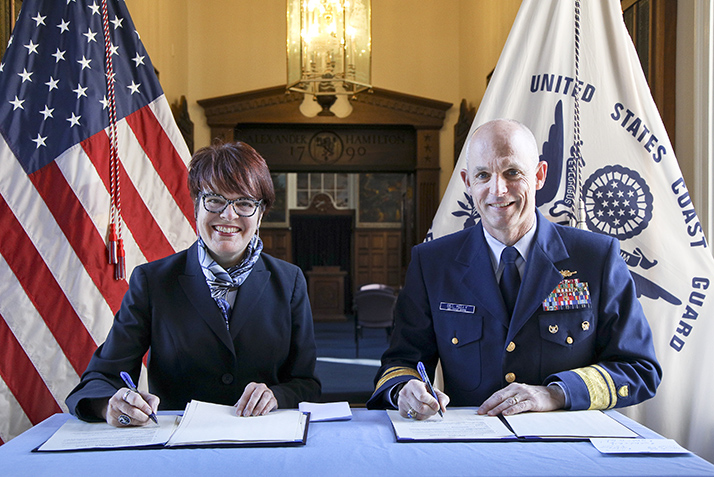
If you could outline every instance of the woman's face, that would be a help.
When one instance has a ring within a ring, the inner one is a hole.
[[[209,212],[204,205],[204,201],[212,202],[217,199],[219,203],[223,199],[229,200],[247,197],[242,194],[219,192],[205,190],[199,196],[196,217],[198,233],[206,245],[211,255],[217,263],[226,269],[239,263],[250,241],[257,231],[262,217],[262,212],[259,207],[251,217],[240,217],[236,211],[237,204],[228,205],[221,213]]]

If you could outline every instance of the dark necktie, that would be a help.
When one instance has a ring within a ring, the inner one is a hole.
[[[516,302],[521,280],[515,261],[519,257],[519,253],[515,247],[506,247],[501,254],[501,261],[504,265],[503,271],[499,285],[509,316],[511,316]]]

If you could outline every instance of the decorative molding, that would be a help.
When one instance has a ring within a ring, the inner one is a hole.
[[[367,93],[359,94],[352,98],[352,103],[362,103],[410,114],[435,118],[442,120],[446,117],[446,112],[453,104],[401,94],[375,88]]]
[[[313,197],[309,206],[305,209],[291,209],[291,215],[354,215],[354,209],[337,209],[331,196],[325,193],[316,193]]]
[[[229,115],[254,110],[261,109],[272,106],[293,103],[299,104],[302,100],[302,94],[291,92],[286,92],[284,87],[281,86],[232,95],[200,100],[197,102],[204,108],[206,117],[212,116]]]
[[[299,105],[304,99],[303,95],[293,92],[286,92],[284,85],[273,87],[236,94],[198,100],[198,104],[204,108],[207,122],[213,129],[222,126],[234,126],[240,123],[278,123],[282,124],[299,123],[346,124],[410,124],[419,129],[441,129],[447,112],[453,104],[396,92],[378,88],[374,88],[368,92],[361,93],[351,98],[353,113],[346,118],[338,118],[334,116],[308,118],[299,113]]]

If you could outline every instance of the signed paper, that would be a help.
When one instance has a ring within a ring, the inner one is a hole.
[[[392,423],[398,440],[472,440],[495,439],[514,437],[513,433],[509,431],[499,418],[494,416],[481,416],[476,413],[476,408],[457,408],[446,411],[443,418],[435,415],[426,420],[418,420],[402,418],[397,410],[388,410],[387,412]]]
[[[424,421],[402,418],[396,410],[387,411],[395,431],[398,441],[458,441],[526,439],[573,439],[606,438],[636,438],[640,436],[602,411],[561,411],[524,413],[506,417],[478,415],[475,408],[447,408],[443,418],[435,415]]]
[[[152,446],[160,446],[166,443],[178,424],[179,416],[173,415],[158,415],[159,425],[151,424],[141,427],[129,427],[117,428],[104,422],[98,423],[90,423],[74,419],[69,420],[43,444],[36,450],[43,451],[77,450],[84,449],[103,449]]]
[[[598,451],[605,454],[679,454],[690,453],[687,449],[683,448],[672,439],[619,439],[593,438],[591,441]]]
[[[182,417],[174,414],[162,414],[158,416],[159,425],[150,424],[142,427],[114,427],[104,423],[87,423],[71,417],[41,446],[35,451],[56,451],[181,446],[242,445],[298,445],[306,443],[309,415],[297,410],[276,410],[264,416],[240,417],[235,414],[235,407],[195,401],[189,402]]]

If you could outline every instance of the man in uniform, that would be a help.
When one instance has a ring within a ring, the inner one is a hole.
[[[635,404],[653,397],[661,378],[650,329],[636,295],[635,284],[621,256],[617,239],[549,222],[536,208],[535,193],[545,182],[548,163],[539,161],[538,146],[530,130],[516,120],[498,119],[480,126],[466,142],[467,168],[460,172],[481,219],[476,226],[414,247],[406,281],[395,308],[395,329],[389,349],[383,355],[374,393],[367,404],[368,408],[398,408],[403,417],[426,419],[450,403],[459,406],[480,406],[479,413],[491,415],[562,409],[607,409]],[[438,401],[429,393],[415,368],[421,360],[432,377],[440,359],[445,389],[436,391]]]

